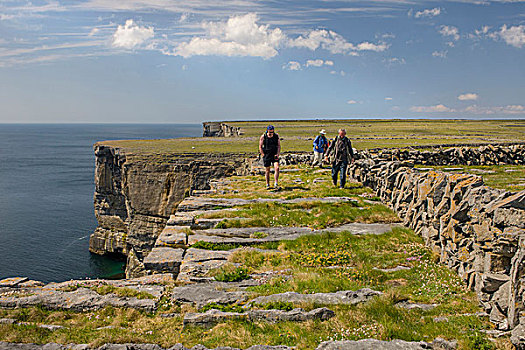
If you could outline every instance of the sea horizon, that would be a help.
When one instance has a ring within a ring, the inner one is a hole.
[[[197,137],[202,135],[202,124],[100,124],[94,124],[7,123],[0,126],[0,209],[0,237],[4,243],[0,247],[0,279],[19,276],[46,282],[74,279],[119,277],[123,270],[123,262],[89,253],[89,237],[97,225],[93,205],[95,156],[93,152],[93,144],[99,141],[115,139],[140,139]]]

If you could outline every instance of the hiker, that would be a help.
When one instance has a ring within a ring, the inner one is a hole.
[[[322,161],[323,163],[323,158],[324,154],[328,148],[328,141],[325,136],[326,135],[326,131],[324,129],[320,131],[318,136],[317,136],[313,142],[313,145],[314,159],[312,164],[312,168],[313,167],[318,164],[319,164],[320,168],[323,168]]]
[[[274,165],[275,172],[274,177],[274,188],[279,189],[278,183],[279,175],[279,157],[281,149],[279,135],[275,133],[273,125],[269,125],[266,131],[260,138],[259,147],[259,151],[263,158],[263,164],[265,169],[266,186],[268,190],[270,187],[270,168],[273,163]]]
[[[334,186],[337,186],[337,182],[338,172],[340,172],[340,188],[344,188],[346,181],[346,171],[349,163],[354,163],[354,155],[352,147],[351,142],[346,136],[346,132],[345,129],[339,129],[339,134],[333,141],[327,151],[325,159],[327,160],[330,156],[330,161],[332,165],[332,178]]]

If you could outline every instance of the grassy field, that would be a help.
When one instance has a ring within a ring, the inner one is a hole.
[[[370,338],[432,341],[436,337],[458,340],[460,349],[510,349],[508,340],[501,339],[495,344],[489,341],[483,330],[493,329],[487,318],[474,315],[480,310],[474,293],[468,290],[454,272],[436,263],[431,253],[411,230],[398,228],[387,234],[358,236],[343,233],[308,236],[293,241],[280,243],[276,252],[261,252],[247,249],[238,251],[231,257],[231,263],[241,264],[241,267],[228,266],[214,273],[215,276],[230,276],[245,278],[247,273],[275,270],[287,270],[290,278],[275,278],[263,285],[250,288],[257,296],[290,291],[305,293],[328,292],[368,287],[385,293],[369,302],[353,306],[328,306],[337,316],[327,321],[289,322],[274,324],[233,321],[220,324],[210,329],[182,327],[182,314],[197,311],[193,306],[172,304],[167,298],[159,312],[150,313],[108,307],[101,310],[89,312],[52,311],[36,307],[18,310],[0,310],[0,318],[7,317],[34,324],[19,326],[0,324],[0,341],[45,343],[52,341],[62,343],[89,343],[96,346],[109,342],[137,342],[156,343],[168,348],[179,341],[188,347],[200,343],[209,347],[230,346],[245,348],[255,344],[279,344],[295,346],[299,349],[314,349],[321,341]],[[401,301],[429,303],[439,305],[431,310],[405,310],[395,305]],[[271,308],[288,309],[299,306],[307,310],[322,306],[311,304],[292,305],[287,302],[271,305],[257,305],[258,308]],[[206,305],[201,311],[214,308],[230,311],[241,311],[240,304],[215,305]],[[68,328],[55,331],[37,328],[35,324],[48,324],[61,325]],[[411,269],[394,272],[383,272],[375,268],[391,268],[400,265]],[[164,318],[159,315],[167,312],[181,315],[171,318]]]
[[[311,120],[309,121],[277,121],[227,122],[228,124],[241,127],[244,136],[236,138],[205,138],[158,140],[103,141],[103,144],[122,148],[131,153],[138,154],[187,153],[249,153],[253,154],[258,152],[258,139],[270,122],[274,125],[282,140],[282,152],[311,151],[313,139],[321,129],[326,129],[330,138],[335,136],[339,128],[345,128],[354,145],[358,149],[366,149],[384,147],[396,147],[427,146],[443,144],[463,144],[513,142],[525,140],[525,120],[498,120],[486,121],[464,120]]]
[[[300,237],[296,240],[264,243],[248,248],[240,248],[234,244],[200,244],[199,248],[214,250],[237,250],[230,256],[228,264],[210,272],[209,276],[221,281],[235,281],[249,278],[250,274],[273,272],[275,277],[266,279],[261,285],[250,287],[251,297],[291,291],[302,293],[330,292],[371,288],[384,293],[365,303],[354,305],[325,305],[335,312],[335,317],[326,321],[288,322],[274,324],[261,322],[231,321],[220,323],[212,328],[184,327],[182,321],[185,313],[213,309],[240,312],[244,303],[220,304],[212,303],[198,309],[193,305],[172,303],[168,295],[162,297],[158,311],[151,313],[109,307],[91,312],[51,311],[39,307],[12,310],[0,308],[0,318],[13,318],[20,322],[30,322],[25,325],[0,324],[0,340],[14,342],[57,343],[87,343],[97,346],[107,343],[156,343],[166,348],[180,342],[189,347],[200,343],[210,348],[225,346],[244,348],[257,344],[286,345],[302,349],[314,349],[324,340],[353,340],[371,338],[386,340],[431,341],[437,337],[457,340],[459,349],[512,349],[508,338],[504,337],[492,342],[485,332],[494,328],[487,317],[475,314],[481,310],[475,293],[469,290],[455,272],[437,263],[437,257],[423,244],[423,240],[410,229],[395,227],[389,232],[377,235],[372,234],[354,235],[349,232],[327,233]],[[230,190],[220,195],[225,197],[254,198],[264,194],[270,198],[314,198],[303,204],[255,205],[238,208],[234,215],[254,220],[264,217],[262,222],[246,222],[242,225],[331,227],[345,222],[396,221],[396,216],[389,209],[374,201],[370,190],[357,183],[352,183],[345,189],[333,188],[325,171],[303,167],[283,174],[282,190],[277,192],[265,190],[263,176],[232,177],[222,187]],[[309,310],[322,306],[312,303],[294,304],[281,302],[254,306],[255,308],[288,310],[296,306]],[[327,205],[314,199],[326,195],[351,197],[356,200],[348,203]],[[106,286],[95,290],[100,293],[113,293],[123,296],[150,297],[129,290]],[[436,304],[431,310],[404,309],[397,304],[401,302]],[[36,327],[40,324],[60,325],[67,328],[52,331]],[[394,271],[381,271],[399,266],[405,267]],[[161,317],[165,313],[175,314],[172,318]]]

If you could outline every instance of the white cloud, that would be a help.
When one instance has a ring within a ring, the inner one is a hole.
[[[442,36],[447,37],[453,37],[451,38],[455,41],[459,40],[460,37],[458,28],[453,26],[442,25],[439,31],[439,32]]]
[[[514,115],[517,114],[525,114],[525,106],[521,105],[510,105],[504,106],[488,107],[484,107],[474,105],[467,107],[464,111],[468,113],[489,115],[500,114]]]
[[[525,45],[525,25],[521,25],[517,26],[507,27],[507,25],[503,25],[497,33],[497,36],[503,40],[509,45],[519,48]]]
[[[487,36],[491,27],[486,25],[480,28],[475,30],[474,33],[469,34],[468,37],[471,39],[478,39]]]
[[[299,62],[295,61],[289,61],[288,63],[282,66],[282,69],[287,70],[296,71],[301,70],[301,65]]]
[[[397,64],[402,65],[406,64],[406,60],[404,58],[392,57],[391,58],[385,59],[382,61],[387,64],[385,65],[391,66]]]
[[[466,93],[458,96],[458,100],[463,101],[477,100],[479,96],[475,93]]]
[[[322,29],[311,30],[307,35],[297,37],[297,38],[289,40],[289,47],[306,48],[314,51],[320,48],[326,50],[333,54],[342,54],[357,55],[359,51],[370,51],[381,52],[387,50],[390,46],[384,42],[380,42],[376,44],[368,42],[364,42],[357,44],[350,43],[342,36],[336,32]]]
[[[306,67],[320,67],[324,65],[329,66],[333,66],[334,64],[334,62],[330,60],[327,60],[325,61],[321,59],[317,59],[313,60],[307,60],[305,64]]]
[[[324,62],[322,59],[317,59],[313,60],[307,60],[306,63],[306,67],[319,67],[323,66]]]
[[[396,38],[396,35],[392,33],[383,33],[385,34],[377,35],[376,34],[376,38],[388,39],[392,39]]]
[[[199,55],[242,56],[263,57],[261,58],[268,59],[277,55],[278,49],[286,37],[279,28],[269,29],[269,25],[261,25],[257,24],[258,18],[255,13],[249,13],[245,15],[232,16],[225,22],[212,22],[204,23],[203,26],[207,33],[205,37],[193,37],[190,41],[181,43],[171,52],[164,52],[167,54],[188,57]]]
[[[92,29],[88,35],[89,36],[91,37],[97,34],[100,30],[100,29],[95,27],[95,28]]]
[[[347,104],[355,104],[360,103],[358,101],[354,100],[349,100],[348,99]]]
[[[369,51],[382,52],[388,49],[389,45],[385,43],[382,43],[376,44],[368,42],[362,42],[357,45],[357,51]]]
[[[183,23],[187,21],[189,17],[189,14],[187,13],[182,13],[178,21],[179,23]]]
[[[424,113],[437,113],[450,112],[454,112],[454,109],[452,109],[442,104],[437,104],[439,105],[429,106],[412,106],[410,109],[411,112]]]
[[[16,18],[16,16],[11,14],[5,14],[1,13],[0,16],[0,21],[14,19],[12,18]]]
[[[448,51],[446,50],[442,51],[434,51],[432,54],[433,57],[446,58],[448,53]]]
[[[441,8],[433,8],[431,9],[426,9],[422,11],[417,11],[414,16],[416,18],[429,17],[433,17],[437,16],[441,14]]]
[[[131,18],[125,22],[125,25],[119,25],[117,29],[113,35],[113,39],[112,46],[117,47],[131,49],[140,45],[146,41],[154,36],[154,27],[142,27],[134,23],[134,22]]]

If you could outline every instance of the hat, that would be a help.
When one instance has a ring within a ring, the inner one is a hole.
[[[274,126],[273,125],[269,125],[267,128],[267,130],[274,130]]]
[[[326,130],[324,129],[322,129],[319,133],[323,135],[327,134],[326,133]]]

